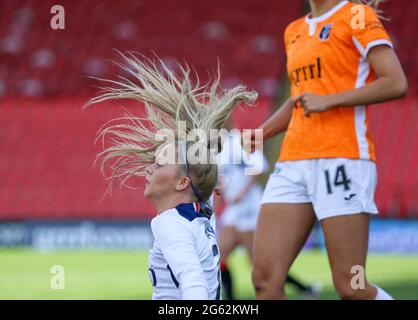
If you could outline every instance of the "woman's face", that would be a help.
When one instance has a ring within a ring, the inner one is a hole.
[[[175,152],[175,145],[168,145],[160,152],[156,154],[156,162],[146,168],[146,183],[145,187],[144,196],[150,199],[155,199],[163,197],[168,197],[176,192],[176,187],[180,179],[180,174],[179,165],[174,163],[167,163],[166,153],[171,152]]]

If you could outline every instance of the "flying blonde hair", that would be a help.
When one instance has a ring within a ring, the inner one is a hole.
[[[120,75],[117,80],[99,79],[111,85],[103,88],[104,93],[91,99],[87,105],[95,104],[110,100],[126,99],[140,102],[139,107],[145,111],[145,116],[135,116],[128,112],[122,117],[112,120],[104,125],[98,132],[98,139],[102,140],[104,150],[97,155],[101,160],[101,171],[105,175],[105,167],[109,161],[113,162],[111,166],[112,170],[110,177],[109,192],[115,179],[119,177],[122,186],[132,175],[145,175],[145,168],[155,162],[155,152],[163,145],[165,141],[156,141],[155,137],[157,132],[162,129],[169,129],[174,135],[176,143],[186,139],[177,128],[179,124],[185,124],[184,133],[188,134],[193,129],[201,130],[210,138],[211,129],[222,129],[236,106],[243,103],[250,104],[256,100],[257,93],[253,91],[247,91],[245,87],[240,85],[228,90],[220,88],[220,75],[219,66],[216,79],[208,84],[201,86],[198,79],[194,85],[191,80],[189,67],[178,65],[180,70],[180,76],[174,73],[160,60],[156,63],[142,56],[138,56],[132,53],[124,54],[120,53],[125,63],[116,63],[133,78],[131,79]],[[198,163],[189,165],[190,177],[199,196],[206,201],[212,193],[216,185],[218,173],[216,164],[206,164]],[[105,146],[105,142],[110,139],[110,146]],[[190,142],[186,142],[186,148],[190,146]],[[208,140],[207,146],[213,142]],[[219,137],[215,137],[217,143]]]

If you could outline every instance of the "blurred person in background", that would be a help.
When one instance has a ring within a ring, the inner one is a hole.
[[[91,100],[89,104],[118,99],[128,99],[145,104],[146,117],[136,117],[130,114],[113,120],[100,130],[99,137],[110,143],[101,154],[103,171],[110,160],[112,164],[111,182],[115,179],[121,179],[123,185],[132,176],[145,175],[146,184],[144,196],[149,199],[157,211],[157,216],[151,220],[151,227],[154,238],[153,246],[149,254],[149,274],[154,290],[152,298],[158,300],[194,299],[215,300],[221,299],[221,284],[219,262],[220,256],[215,234],[215,215],[208,201],[217,183],[218,171],[216,161],[211,161],[213,143],[218,151],[218,136],[208,135],[214,129],[221,129],[235,107],[241,103],[250,103],[256,99],[256,93],[247,91],[242,85],[229,90],[219,90],[219,77],[211,86],[205,87],[194,86],[189,77],[188,68],[182,70],[181,78],[168,69],[162,62],[158,66],[150,61],[142,61],[134,56],[124,56],[126,64],[123,68],[136,80],[137,84],[125,78],[119,81],[103,80],[114,85],[107,88],[105,93]],[[196,133],[193,129],[206,134],[206,139],[196,142],[188,140],[188,134]],[[207,156],[195,158],[190,150],[195,147],[200,147]],[[158,139],[158,134],[166,139]],[[210,141],[209,136],[215,140]]]

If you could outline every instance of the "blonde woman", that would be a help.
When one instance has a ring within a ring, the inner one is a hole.
[[[390,39],[381,23],[375,10],[379,1],[367,1],[368,5],[355,1],[327,0],[310,0],[311,13],[291,23],[286,29],[284,36],[288,74],[291,84],[291,96],[277,112],[261,126],[265,140],[283,131],[287,130],[275,170],[270,177],[263,195],[262,205],[254,240],[254,262],[253,281],[258,299],[285,299],[284,284],[289,270],[311,231],[316,219],[320,221],[323,229],[328,256],[335,288],[341,299],[391,299],[390,295],[380,288],[368,282],[365,272],[368,243],[368,230],[370,215],[378,213],[374,200],[374,193],[377,181],[374,148],[367,126],[367,105],[379,103],[404,97],[407,91],[407,81]]]
[[[176,75],[161,63],[157,65],[147,60],[124,56],[126,63],[125,70],[134,78],[129,80],[124,78],[119,82],[107,80],[113,87],[105,88],[107,92],[91,101],[91,104],[113,99],[128,99],[140,102],[145,106],[145,117],[135,117],[131,115],[118,119],[101,129],[99,136],[110,143],[100,155],[103,159],[102,170],[109,161],[113,167],[111,179],[121,178],[124,184],[130,177],[138,175],[145,176],[146,184],[144,196],[152,202],[157,212],[151,223],[154,243],[149,255],[149,274],[154,290],[152,299],[220,299],[220,289],[219,250],[216,242],[214,214],[208,202],[217,183],[218,171],[216,162],[210,161],[216,153],[219,136],[213,134],[213,129],[220,130],[235,107],[241,103],[249,103],[255,100],[257,94],[247,91],[241,85],[230,90],[220,90],[219,85],[219,76],[210,86],[193,85],[189,77],[189,69],[182,69],[182,77]],[[211,139],[201,139],[195,142],[187,138],[196,131]],[[191,152],[196,146],[206,152],[206,156],[196,158],[196,153]],[[160,139],[168,131],[170,138],[166,140]]]

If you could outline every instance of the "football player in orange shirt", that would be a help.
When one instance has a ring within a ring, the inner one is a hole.
[[[406,78],[391,42],[375,11],[378,1],[368,1],[369,5],[354,1],[328,0],[310,0],[311,13],[291,23],[286,29],[284,36],[288,75],[291,82],[291,95],[281,108],[261,126],[264,141],[281,132],[287,130],[275,170],[270,176],[263,195],[262,205],[254,239],[254,260],[253,281],[258,299],[282,299],[286,297],[284,287],[287,274],[313,227],[315,220],[319,220],[322,226],[335,288],[341,299],[391,299],[390,295],[378,287],[369,283],[366,276],[358,281],[353,281],[355,275],[360,276],[365,267],[368,247],[368,231],[370,214],[378,213],[373,197],[376,185],[376,171],[374,147],[368,130],[367,105],[405,97],[408,85]],[[251,143],[246,145],[246,149],[253,149],[259,142],[254,134]]]

